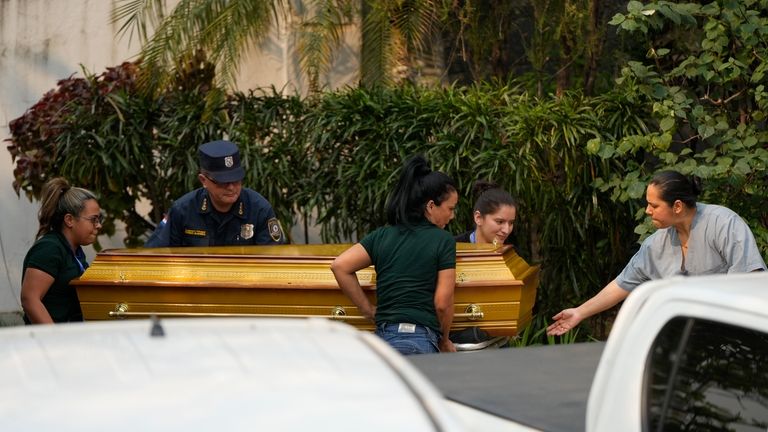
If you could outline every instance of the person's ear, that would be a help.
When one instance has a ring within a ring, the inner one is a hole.
[[[68,228],[72,228],[74,225],[74,220],[75,218],[72,214],[66,213],[63,220],[65,226]]]
[[[198,173],[198,179],[203,187],[207,186],[206,185],[206,181],[205,183],[206,178],[205,177],[202,173]]]
[[[482,221],[483,218],[480,212],[481,211],[475,210],[473,214],[473,218],[476,225],[480,225]]]
[[[673,211],[676,213],[680,213],[682,210],[683,209],[683,205],[682,201],[678,200],[675,200],[674,204],[673,202]]]
[[[435,207],[435,203],[434,200],[431,200],[427,202],[425,209],[427,212],[431,212],[434,208]]]

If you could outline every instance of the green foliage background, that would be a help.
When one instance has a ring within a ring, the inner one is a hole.
[[[424,152],[436,168],[456,178],[463,197],[450,230],[458,234],[470,226],[471,184],[479,178],[493,179],[516,196],[521,205],[515,236],[521,256],[543,268],[537,308],[543,317],[588,298],[619,272],[651,227],[643,220],[644,188],[652,173],[667,167],[704,178],[702,201],[730,206],[749,222],[764,257],[768,257],[768,136],[765,127],[768,94],[765,89],[768,52],[768,1],[713,1],[709,4],[629,1],[626,14],[617,14],[612,21],[621,34],[647,44],[647,57],[624,62],[613,90],[589,98],[578,92],[540,96],[526,82],[488,83],[443,88],[414,86],[351,88],[301,98],[270,89],[228,93],[214,84],[212,69],[201,54],[187,60],[165,93],[149,95],[135,90],[138,65],[129,62],[98,75],[66,79],[11,125],[12,138],[8,148],[16,162],[14,188],[37,197],[45,180],[60,175],[101,194],[101,204],[108,214],[107,233],[114,230],[115,219],[127,225],[126,245],[137,246],[175,198],[196,186],[196,146],[223,136],[239,143],[247,171],[246,184],[268,197],[286,229],[314,211],[325,243],[358,238],[384,222],[384,203],[405,157]],[[153,208],[148,221],[135,210],[138,199],[148,200]],[[593,321],[597,338],[603,336],[601,323]]]

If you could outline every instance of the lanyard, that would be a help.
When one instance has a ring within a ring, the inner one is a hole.
[[[88,269],[88,264],[85,260],[85,255],[82,249],[83,248],[78,247],[77,251],[72,251],[72,254],[79,267],[81,276],[84,272],[87,267]]]

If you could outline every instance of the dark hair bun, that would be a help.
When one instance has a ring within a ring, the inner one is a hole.
[[[492,189],[498,189],[499,185],[491,181],[481,179],[476,181],[473,186],[472,193],[473,191],[473,196],[477,198],[485,192]]]
[[[700,177],[693,175],[692,175],[688,177],[691,185],[692,193],[696,196],[698,197],[702,190],[702,181]]]

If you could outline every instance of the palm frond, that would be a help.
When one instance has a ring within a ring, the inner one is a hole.
[[[431,33],[438,21],[436,10],[437,6],[433,0],[412,0],[400,4],[392,8],[390,13],[391,17],[390,21],[394,27],[404,39],[404,43],[410,48],[420,51],[425,50],[427,38]]]
[[[333,51],[341,45],[345,26],[354,19],[357,9],[351,0],[315,0],[310,2],[307,11],[310,17],[302,17],[299,26],[298,44],[301,68],[309,77],[310,89],[313,93],[319,91],[319,76],[327,72],[333,60]]]
[[[362,31],[364,36],[361,53],[361,81],[363,85],[369,87],[379,83],[385,84],[389,81],[396,57],[395,43],[395,36],[389,20],[389,10],[386,6],[386,0],[380,2],[376,1],[364,0],[363,22]]]
[[[289,0],[182,0],[166,15],[165,0],[115,0],[111,21],[120,23],[119,35],[138,36],[143,45],[141,53],[143,66],[139,82],[144,89],[154,92],[167,87],[176,73],[180,59],[190,58],[200,49],[217,68],[216,78],[219,84],[233,84],[240,61],[249,44],[258,44],[266,38],[273,26],[277,26],[293,3]],[[361,81],[367,85],[390,82],[398,60],[408,63],[410,54],[417,54],[425,48],[427,39],[436,23],[437,0],[363,0],[363,44],[361,56]],[[299,61],[303,71],[310,77],[310,90],[319,91],[319,78],[331,66],[334,51],[340,46],[345,28],[359,13],[360,0],[307,0],[306,15],[299,20]]]
[[[138,37],[140,43],[146,43],[151,29],[155,28],[165,15],[165,0],[115,0],[111,14],[110,23],[123,23],[118,30],[118,35],[121,37],[127,33],[129,37],[129,42],[133,40],[134,35]]]
[[[168,85],[175,73],[179,60],[190,56],[201,48],[217,68],[217,80],[221,83],[233,84],[239,61],[249,43],[258,44],[267,36],[273,25],[278,25],[279,18],[289,7],[287,0],[260,1],[244,0],[181,0],[168,16],[163,18],[158,14],[161,10],[148,4],[163,0],[132,0],[121,5],[115,11],[115,18],[126,20],[122,27],[126,28],[157,19],[159,23],[154,34],[148,40],[142,50],[144,71],[139,82],[144,88],[154,92]]]

